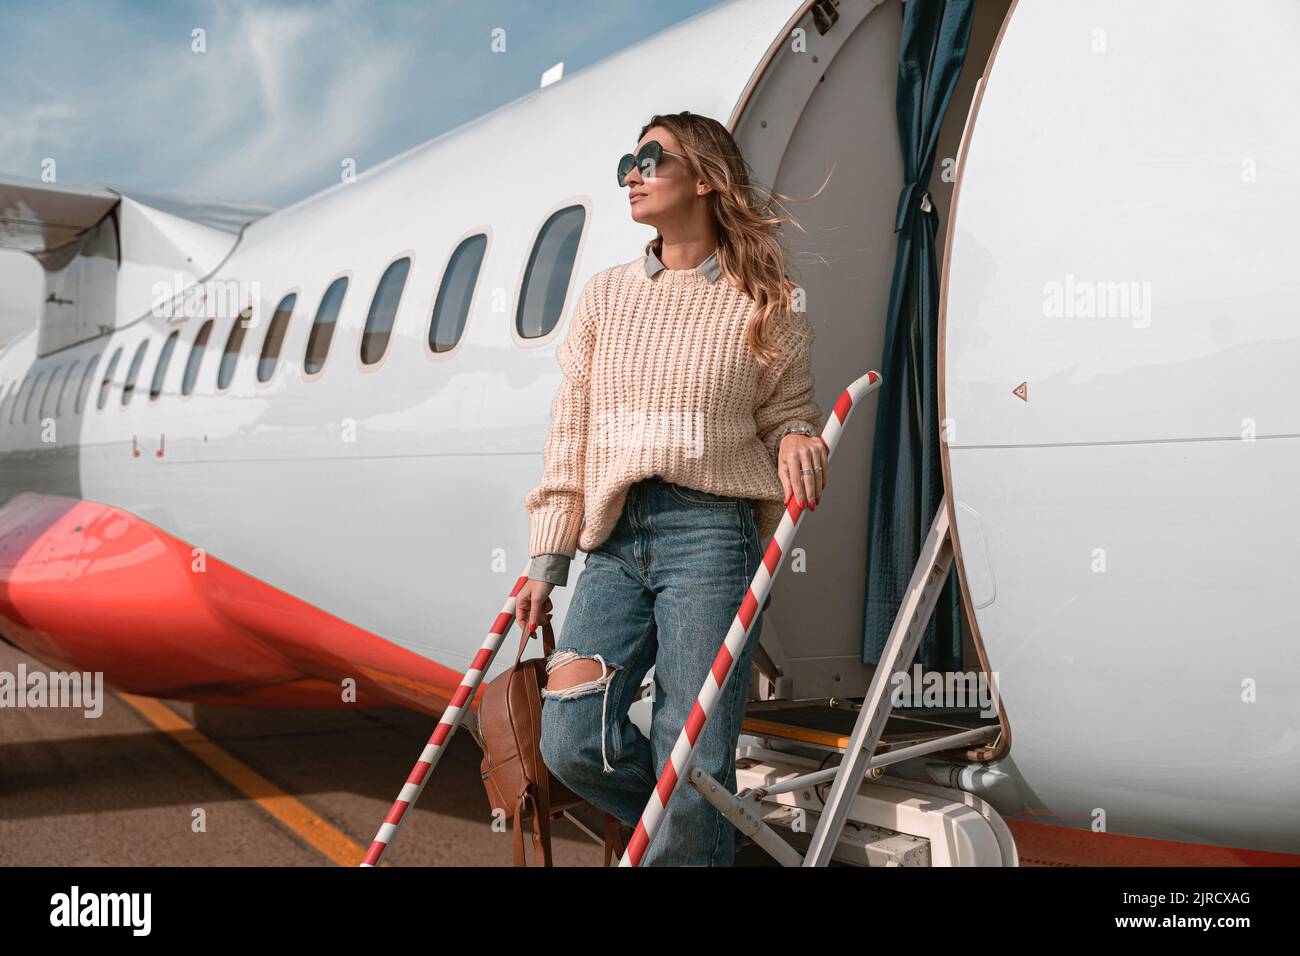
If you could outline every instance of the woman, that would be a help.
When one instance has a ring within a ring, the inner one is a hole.
[[[628,188],[631,218],[658,229],[644,256],[596,274],[584,288],[570,329],[556,354],[565,376],[554,400],[541,484],[524,499],[531,518],[529,578],[517,597],[517,619],[530,633],[550,616],[552,587],[566,583],[569,562],[580,546],[587,554],[554,655],[548,658],[542,717],[542,755],[550,770],[572,790],[632,827],[639,819],[762,558],[759,541],[773,533],[791,498],[814,510],[828,477],[809,354],[813,333],[787,277],[775,227],[786,220],[754,197],[745,163],[730,133],[716,120],[681,112],[655,116],[619,167],[619,184]],[[642,860],[643,865],[732,865],[736,831],[693,787],[680,784]],[[746,701],[750,660],[762,625],[759,611],[744,651],[697,745],[695,763],[735,792],[735,750]],[[627,716],[642,679],[652,665],[656,668],[651,741],[646,741]]]

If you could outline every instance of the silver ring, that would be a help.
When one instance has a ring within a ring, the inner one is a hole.
[[[799,472],[803,475],[815,474],[816,469],[804,469]]]

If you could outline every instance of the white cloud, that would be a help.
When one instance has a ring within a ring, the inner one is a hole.
[[[0,171],[35,179],[45,156],[56,158],[60,180],[98,183],[194,196],[286,205],[337,183],[343,158],[353,157],[362,171],[536,88],[543,70],[563,59],[568,73],[715,0],[666,0],[648,12],[641,4],[586,0],[532,3],[521,0],[414,0],[403,2],[276,0],[47,0],[39,5],[6,5],[0,35],[0,61],[5,63],[6,86],[0,105]],[[509,54],[490,54],[490,31],[499,25],[509,30]],[[192,51],[192,31],[203,29],[207,52]]]
[[[0,104],[0,156],[13,157],[17,156],[28,157],[33,167],[38,167],[41,158],[39,147],[47,147],[68,142],[68,122],[74,118],[75,112],[69,104],[58,101],[24,106],[13,102]],[[40,170],[32,169],[29,173],[30,178],[36,178]]]
[[[234,47],[234,54],[223,54],[227,69],[235,62],[243,65],[241,108],[235,116],[225,115],[229,126],[223,137],[229,145],[218,162],[199,166],[193,188],[205,194],[243,196],[277,194],[312,181],[380,133],[388,116],[387,105],[402,101],[404,80],[412,69],[413,49],[403,41],[375,35],[348,1],[330,5],[271,9],[247,3],[222,7],[213,34]],[[249,176],[256,176],[256,187],[250,188]]]

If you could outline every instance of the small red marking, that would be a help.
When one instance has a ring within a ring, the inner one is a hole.
[[[661,805],[666,806],[677,782],[677,772],[670,759],[661,774],[656,789]]]
[[[436,746],[441,746],[450,734],[452,725],[446,722],[440,722],[430,739],[430,743]]]
[[[479,650],[471,664],[471,668],[477,670],[482,671],[487,665],[491,657],[491,652],[489,648],[484,647]]]
[[[758,603],[751,589],[747,589],[744,599],[738,613],[741,622],[746,629],[750,627],[753,619],[758,608]]]
[[[409,804],[405,801],[397,800],[385,819],[384,823],[395,824],[400,823]]]
[[[638,866],[648,844],[648,836],[643,824],[639,821],[627,848],[629,859],[632,866]]]
[[[373,841],[364,858],[364,863],[374,867],[377,864],[387,845],[379,841]]]
[[[502,635],[507,631],[514,619],[512,614],[503,611],[497,617],[491,629],[491,633],[495,634]]]
[[[419,760],[415,765],[407,781],[410,784],[420,785],[431,766],[427,761]]]
[[[834,408],[834,413],[841,424],[845,421],[853,404],[851,395],[846,389],[839,398]]]
[[[730,652],[724,644],[720,649],[711,668],[712,674],[716,684],[721,687],[726,678],[731,667],[733,658]]]
[[[1023,401],[1027,401],[1027,382],[1023,382],[1012,390],[1012,394],[1019,398]]]
[[[466,684],[462,684],[457,689],[450,702],[450,705],[456,707],[463,707],[472,692],[470,686]]]
[[[698,699],[697,699],[688,718],[684,730],[689,741],[694,746],[697,741],[698,736],[706,721],[707,717]]]
[[[763,562],[770,576],[775,574],[780,561],[782,552],[779,544],[774,537],[769,543],[764,555]]]

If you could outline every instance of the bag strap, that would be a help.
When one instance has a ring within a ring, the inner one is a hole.
[[[550,826],[551,806],[549,787],[551,774],[544,764],[540,768],[539,778],[536,782],[536,812],[534,817],[535,837],[535,844],[543,859],[543,866],[552,867]],[[545,625],[547,631],[550,625]]]
[[[546,621],[541,624],[544,654],[548,657],[555,651],[554,633],[550,622]],[[514,663],[516,667],[521,663],[523,653],[527,646],[530,637],[528,633],[524,632],[521,637]]]
[[[535,783],[535,794],[532,787],[527,788],[516,803],[514,817],[514,865],[526,867],[521,820],[522,809],[526,800],[533,805],[533,825],[534,861],[541,859],[543,867],[553,867],[551,847],[549,772],[543,772]],[[541,624],[544,655],[549,657],[554,651],[555,646],[553,630],[550,621]],[[514,664],[518,668],[530,636],[525,631],[521,636]]]
[[[521,814],[524,803],[528,798],[527,793],[521,794],[515,805],[513,820],[513,865],[517,867],[526,867],[527,865],[524,853],[521,825]]]

